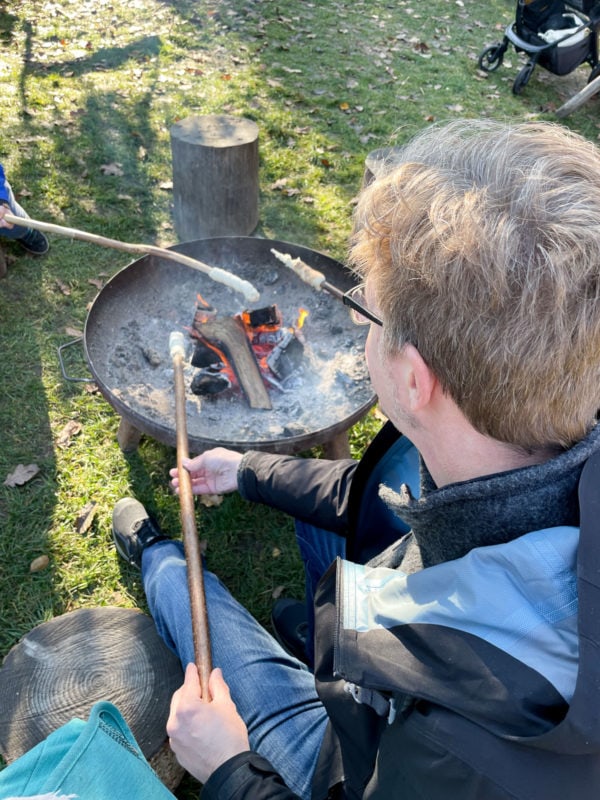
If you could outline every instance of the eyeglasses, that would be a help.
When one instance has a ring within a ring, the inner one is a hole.
[[[382,320],[367,308],[365,304],[365,283],[361,283],[351,289],[343,295],[342,300],[345,305],[349,307],[350,316],[353,322],[358,325],[364,325],[372,323],[383,326]]]

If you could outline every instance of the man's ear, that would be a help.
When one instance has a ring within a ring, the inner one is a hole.
[[[399,373],[398,377],[403,384],[402,389],[408,408],[412,412],[419,411],[429,404],[433,396],[434,391],[438,383],[437,378],[424,360],[415,346],[409,343],[403,347],[402,351],[398,354],[398,365]]]

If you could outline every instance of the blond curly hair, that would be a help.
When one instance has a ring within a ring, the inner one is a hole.
[[[387,353],[394,352],[408,342],[414,344],[448,393],[477,430],[495,439],[528,449],[570,446],[591,430],[600,402],[600,150],[590,142],[560,126],[549,123],[504,124],[490,121],[463,120],[429,127],[395,155],[394,165],[363,190],[357,205],[349,259],[358,273],[368,279],[384,322],[383,341]]]

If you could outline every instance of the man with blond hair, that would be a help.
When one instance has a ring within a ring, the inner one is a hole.
[[[149,604],[159,631],[187,667],[184,685],[174,696],[167,730],[179,761],[204,784],[202,798],[401,798],[405,800],[533,800],[596,799],[600,782],[600,558],[597,508],[600,436],[596,423],[600,379],[600,151],[580,137],[554,125],[462,121],[429,128],[404,147],[399,160],[362,192],[356,211],[350,261],[364,282],[345,297],[355,321],[370,324],[365,353],[374,389],[389,420],[360,461],[332,462],[218,448],[186,462],[196,494],[239,490],[243,497],[287,511],[297,519],[298,542],[307,568],[307,615],[288,602],[272,619],[282,649],[209,572],[205,572],[214,661],[209,697],[202,698],[193,657],[183,548],[163,535],[138,502],[128,497],[115,506],[113,532],[119,553],[141,569]]]

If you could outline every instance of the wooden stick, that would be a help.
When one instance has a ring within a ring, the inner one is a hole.
[[[29,218],[18,217],[9,213],[5,213],[4,220],[12,224],[34,228],[41,231],[57,234],[134,254],[146,254],[153,255],[183,264],[204,273],[214,281],[222,283],[243,294],[248,302],[256,302],[260,297],[258,290],[249,282],[223,269],[209,265],[190,257],[165,248],[151,245],[127,243],[77,229],[66,227]]]
[[[176,413],[177,464],[179,483],[180,513],[188,579],[195,661],[198,670],[203,700],[210,700],[208,682],[212,667],[211,647],[201,557],[196,525],[194,501],[190,474],[183,465],[183,460],[189,457],[186,411],[186,403],[183,364],[185,349],[183,334],[179,332],[171,332],[169,342],[169,346],[174,368]]]
[[[577,93],[556,110],[556,117],[563,118],[578,109],[589,99],[600,91],[600,76],[597,76]]]
[[[276,258],[298,275],[300,279],[318,291],[324,290],[341,300],[344,294],[340,289],[327,281],[325,275],[319,271],[311,267],[298,257],[293,259],[289,253],[282,253],[271,247],[271,251]]]

